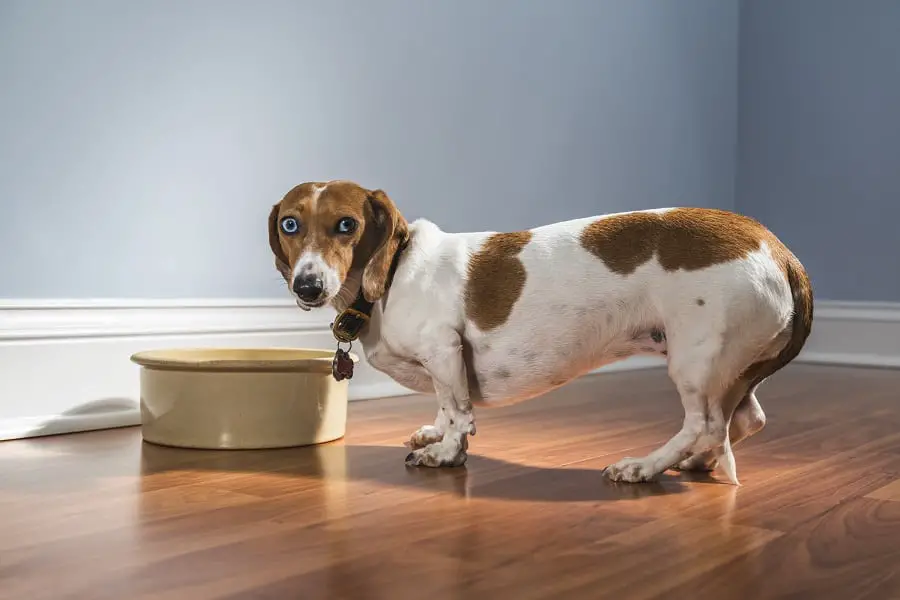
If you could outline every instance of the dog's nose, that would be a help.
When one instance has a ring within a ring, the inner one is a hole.
[[[323,282],[321,278],[315,275],[303,275],[295,278],[292,284],[292,288],[295,293],[302,301],[309,302],[313,302],[319,299],[323,292]]]

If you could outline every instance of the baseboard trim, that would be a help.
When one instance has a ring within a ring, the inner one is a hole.
[[[208,300],[104,300],[60,301],[20,301],[0,300],[0,342],[56,340],[98,339],[112,337],[149,337],[176,335],[211,335],[235,333],[295,332],[318,331],[328,327],[330,315],[303,311],[290,301],[264,299]]]
[[[900,322],[900,302],[841,301],[825,300],[817,302],[814,311],[815,320],[822,319],[826,321],[843,320],[890,323]]]
[[[0,442],[11,440],[90,431],[135,426],[140,425],[141,419],[140,411],[134,408],[130,408],[125,410],[81,415],[51,415],[36,417],[24,417],[8,419],[0,419]]]
[[[818,301],[815,308],[812,332],[803,351],[795,360],[800,363],[893,368],[900,368],[900,303],[831,301]]]
[[[797,357],[797,363],[852,366],[880,368],[900,368],[900,356],[884,356],[876,354],[860,353],[816,352],[806,352]]]
[[[332,314],[302,312],[289,300],[198,300],[0,301],[0,361],[5,376],[0,379],[0,441],[5,440],[137,425],[140,421],[138,367],[128,360],[133,352],[161,347],[260,346],[332,348],[334,342],[328,329]],[[900,304],[819,301],[812,336],[797,362],[900,368]],[[415,394],[372,368],[362,360],[350,385],[350,400]],[[592,371],[593,375],[666,366],[664,360],[648,357],[635,357]]]

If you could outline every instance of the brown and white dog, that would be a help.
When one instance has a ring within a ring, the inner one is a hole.
[[[306,182],[291,189],[271,211],[268,231],[277,266],[301,309],[330,305],[340,313],[356,302],[369,303],[371,316],[358,333],[367,362],[412,390],[436,394],[438,409],[436,420],[412,434],[407,465],[458,466],[465,462],[469,435],[475,435],[474,406],[508,404],[540,395],[598,367],[640,353],[667,356],[668,372],[680,395],[685,414],[682,429],[666,443],[643,458],[624,458],[604,470],[615,481],[644,482],[670,468],[709,470],[718,465],[730,482],[738,484],[732,446],[764,427],[765,415],[754,393],[761,382],[797,357],[813,325],[813,301],[810,283],[801,263],[769,230],[748,217],[717,209],[665,208],[576,219],[512,233],[446,233],[424,218],[408,224],[383,190],[368,190],[350,181]]]

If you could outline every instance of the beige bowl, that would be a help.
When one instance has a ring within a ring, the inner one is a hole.
[[[346,428],[348,380],[336,382],[330,373],[334,352],[322,350],[277,348],[257,349],[202,348],[157,350],[137,353],[130,358],[140,366],[142,433],[144,441],[167,446],[207,449],[252,449],[303,446],[327,442],[343,437]]]

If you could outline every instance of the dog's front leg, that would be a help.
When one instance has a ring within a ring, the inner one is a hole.
[[[457,334],[453,333],[448,343],[437,346],[430,356],[421,362],[431,375],[439,408],[439,414],[435,424],[435,435],[439,426],[442,430],[440,439],[410,453],[406,458],[406,464],[413,466],[441,467],[446,466],[460,466],[466,463],[468,443],[467,436],[475,434],[475,424],[474,413],[469,397],[466,373],[461,344]]]

